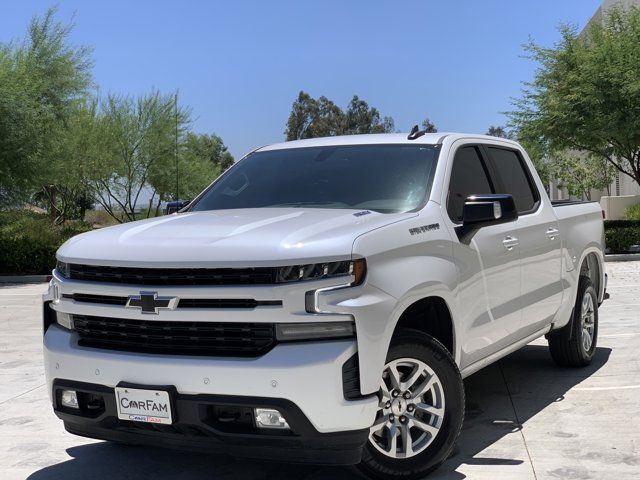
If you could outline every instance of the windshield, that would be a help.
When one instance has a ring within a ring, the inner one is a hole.
[[[251,154],[234,166],[207,190],[202,197],[193,204],[191,211],[246,208],[289,207],[351,209],[367,209],[385,213],[410,211],[422,205],[429,193],[431,179],[436,163],[439,147],[432,145],[350,145],[342,146],[295,148],[258,152]]]

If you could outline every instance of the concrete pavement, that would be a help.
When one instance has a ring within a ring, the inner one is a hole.
[[[452,457],[429,479],[540,479],[619,480],[640,478],[640,262],[606,263],[611,297],[601,308],[598,348],[593,365],[584,369],[565,369],[554,366],[544,340],[539,340],[467,379],[467,414],[461,437]],[[106,479],[133,478],[137,480],[170,478],[191,479],[248,479],[289,478],[345,480],[359,478],[349,468],[302,466],[240,460],[230,458],[116,445],[75,437],[67,433],[52,412],[44,385],[41,351],[40,294],[46,286],[38,285],[0,285],[0,479]]]

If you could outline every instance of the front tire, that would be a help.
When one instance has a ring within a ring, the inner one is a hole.
[[[596,292],[589,277],[581,276],[579,280],[577,296],[571,321],[564,327],[551,333],[548,338],[551,356],[558,365],[570,367],[583,367],[590,364],[596,350],[598,327],[598,305]]]
[[[358,468],[370,478],[410,480],[423,477],[438,467],[450,454],[462,426],[465,402],[463,385],[460,373],[451,355],[442,344],[433,338],[418,331],[406,329],[392,340],[381,382],[379,410]]]

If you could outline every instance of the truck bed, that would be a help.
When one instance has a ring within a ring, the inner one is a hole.
[[[565,271],[569,271],[582,264],[582,258],[586,252],[601,252],[604,244],[604,235],[602,211],[598,202],[565,202],[559,205],[554,202],[553,207],[559,223],[559,228],[563,246],[563,251],[567,253]],[[596,285],[600,302],[603,297],[603,285]],[[597,278],[601,277],[602,272],[598,272]]]

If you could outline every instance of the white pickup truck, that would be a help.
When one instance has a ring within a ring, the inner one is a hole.
[[[55,413],[72,434],[118,442],[229,453],[238,456],[331,464],[355,464],[372,478],[417,478],[436,468],[450,454],[461,429],[465,408],[463,378],[545,334],[554,360],[562,366],[585,366],[595,354],[599,306],[605,297],[603,221],[598,203],[552,204],[525,151],[514,141],[478,135],[426,133],[413,130],[411,134],[360,135],[296,141],[259,148],[235,164],[179,213],[85,233],[69,240],[57,252],[58,263],[44,301],[44,355],[48,387]]]

